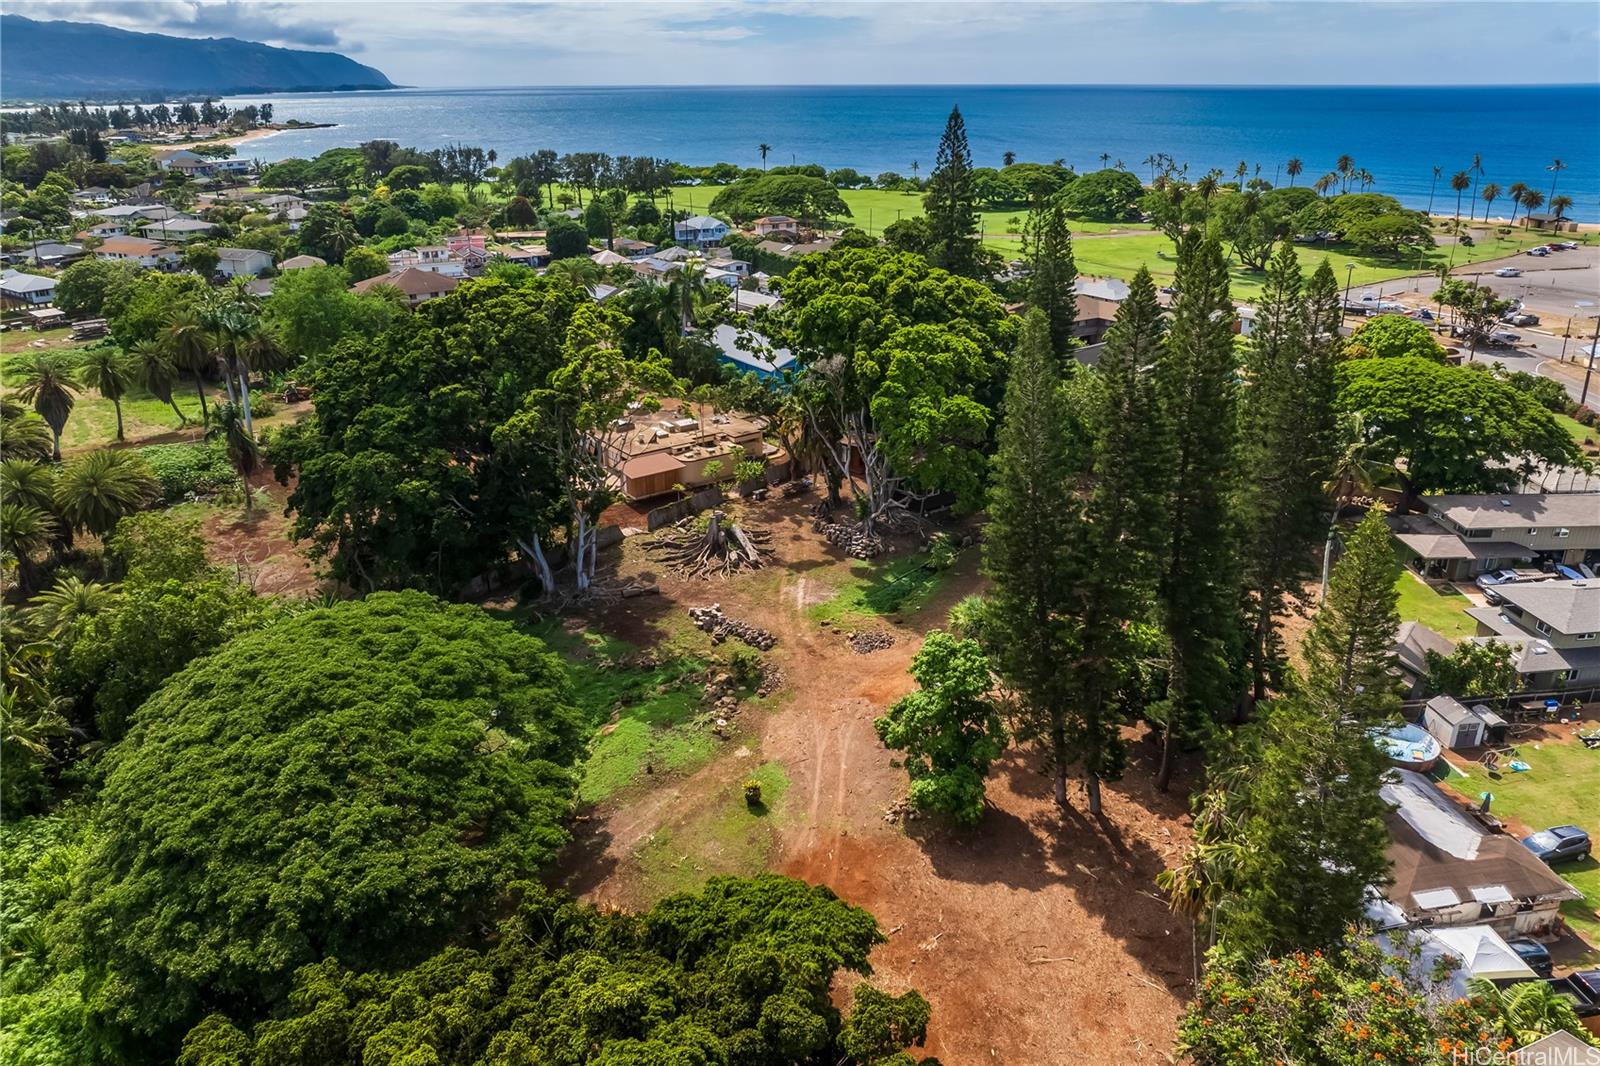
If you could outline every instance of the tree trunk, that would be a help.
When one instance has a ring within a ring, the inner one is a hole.
[[[586,513],[580,508],[575,515],[576,528],[573,547],[573,557],[576,586],[581,591],[587,590],[589,584],[588,562],[589,558],[589,544],[592,534],[589,529]]]
[[[168,402],[180,419],[180,429],[187,425],[187,420],[186,416],[181,410],[173,398],[169,395]]]
[[[248,515],[253,511],[253,498],[252,489],[248,475],[241,472],[241,482],[245,499],[245,510]]]
[[[517,538],[517,544],[533,562],[542,585],[542,595],[547,598],[553,593],[555,586],[553,575],[547,559],[543,551],[539,535],[534,533],[530,542]]]
[[[54,462],[59,463],[62,461],[62,455],[60,447],[60,431],[53,426],[50,426],[53,439],[53,453],[52,457]]]
[[[241,399],[246,428],[251,437],[254,438],[253,423],[247,377],[247,371],[240,369],[239,378]]]
[[[1058,807],[1064,809],[1067,805],[1066,782],[1066,744],[1064,724],[1059,715],[1054,715],[1051,728],[1051,736],[1054,776],[1054,798]]]
[[[1155,783],[1157,790],[1164,793],[1169,790],[1174,767],[1174,750],[1175,740],[1173,727],[1170,723],[1166,726],[1164,734],[1161,761]],[[1177,713],[1175,709],[1168,713]]]
[[[208,424],[209,420],[206,397],[205,396],[201,373],[198,369],[194,372],[195,376],[195,385],[202,415],[202,425]]]
[[[120,442],[125,441],[123,420],[119,397],[113,400],[116,416],[116,440]]]
[[[1086,777],[1086,786],[1088,802],[1088,810],[1091,815],[1099,817],[1102,813],[1102,806],[1100,780],[1095,774],[1091,773]]]

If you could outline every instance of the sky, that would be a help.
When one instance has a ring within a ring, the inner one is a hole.
[[[1600,83],[1600,4],[1589,0],[1432,0],[1418,3],[1359,0],[1257,0],[1250,2],[1107,0],[1037,3],[968,0],[962,3],[786,0],[532,0],[516,3],[455,0],[0,0],[7,13],[90,22],[191,37],[231,36],[289,47],[339,51],[383,71],[396,83],[421,86],[895,84],[1322,84],[1410,85]]]

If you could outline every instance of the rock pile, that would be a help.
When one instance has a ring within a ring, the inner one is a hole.
[[[847,636],[847,641],[853,651],[858,654],[867,654],[892,647],[895,641],[892,634],[879,630],[860,633],[852,633]]]
[[[721,612],[720,605],[714,604],[708,607],[690,607],[688,613],[697,627],[711,635],[714,644],[719,644],[731,636],[750,646],[762,651],[768,651],[776,644],[777,638],[769,632],[749,623],[727,617]]]
[[[846,525],[828,522],[824,519],[818,519],[814,524],[814,529],[823,534],[825,540],[841,549],[849,556],[861,559],[870,559],[882,553],[885,548],[881,539],[858,525]]]

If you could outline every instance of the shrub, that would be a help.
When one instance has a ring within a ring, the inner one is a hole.
[[[760,782],[754,779],[747,779],[742,787],[747,805],[754,807],[760,806],[762,801],[762,787]]]
[[[764,678],[764,665],[761,655],[753,649],[741,647],[733,650],[729,657],[728,664],[730,672],[741,689],[750,689],[758,686]]]
[[[231,487],[238,477],[230,462],[223,444],[217,441],[204,444],[177,444],[148,446],[140,449],[140,454],[159,484],[163,501],[169,503],[180,502],[190,495],[208,495]]]

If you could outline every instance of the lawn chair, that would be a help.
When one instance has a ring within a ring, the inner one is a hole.
[[[1580,733],[1576,734],[1578,740],[1583,744],[1586,749],[1593,750],[1600,750],[1600,728],[1587,733]]]

